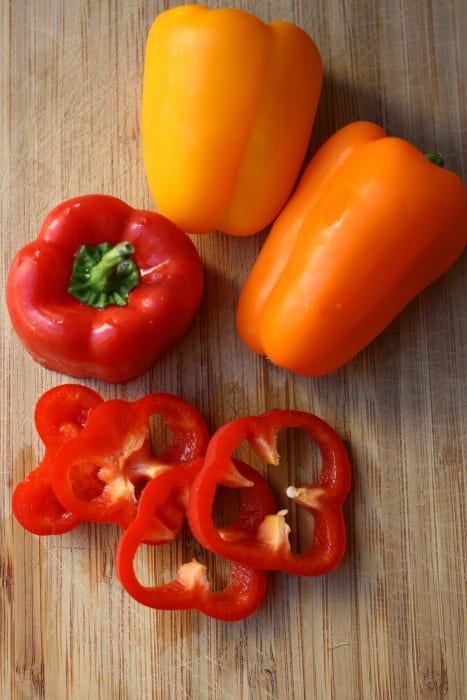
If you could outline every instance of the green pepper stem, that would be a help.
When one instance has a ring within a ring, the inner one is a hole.
[[[122,271],[121,266],[128,261],[128,257],[134,253],[134,246],[130,243],[125,241],[119,243],[105,252],[98,263],[90,269],[89,276],[89,282],[96,290],[107,291],[113,287],[115,279],[115,275],[119,275],[119,266]]]
[[[434,152],[429,152],[431,153],[426,153],[425,156],[429,161],[436,165],[440,167],[443,167],[445,162],[443,157],[440,153]]]
[[[139,272],[136,264],[130,257],[135,251],[134,247],[129,241],[123,241],[113,246],[107,242],[94,246],[82,245],[75,258],[68,292],[80,301],[96,308],[102,308],[111,304],[122,306],[128,303],[129,292],[139,283]]]

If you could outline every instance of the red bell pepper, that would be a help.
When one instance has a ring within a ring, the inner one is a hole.
[[[240,620],[254,613],[263,599],[267,584],[267,572],[236,563],[230,563],[230,577],[225,587],[218,591],[213,591],[206,575],[206,566],[195,559],[179,568],[175,579],[168,583],[145,587],[139,580],[135,572],[134,561],[139,546],[143,543],[162,544],[172,539],[179,532],[179,521],[173,528],[173,522],[167,522],[167,507],[172,514],[174,508],[186,509],[191,485],[204,464],[202,458],[185,467],[166,471],[149,483],[142,494],[139,502],[137,516],[121,537],[116,554],[116,569],[119,580],[127,592],[137,601],[151,608],[176,610],[197,609],[215,618],[227,621]],[[264,518],[275,511],[275,503],[273,495],[267,484],[258,472],[242,462],[235,461],[237,481],[240,485],[240,501],[237,521],[231,529],[231,535],[255,532]]]
[[[208,442],[208,430],[200,413],[188,402],[179,397],[164,393],[153,393],[133,402],[117,399],[105,401],[93,411],[84,430],[74,439],[67,442],[52,460],[52,487],[61,504],[81,519],[86,520],[119,523],[124,529],[131,523],[136,514],[138,497],[148,482],[160,473],[180,464],[186,464],[195,458],[203,456]],[[159,415],[165,423],[171,439],[167,446],[155,453],[151,441],[151,425],[150,420],[153,415]]]
[[[191,239],[171,222],[154,212],[136,210],[117,198],[104,195],[88,195],[66,201],[52,210],[47,217],[36,240],[23,247],[15,256],[8,275],[6,298],[12,324],[22,343],[33,358],[47,368],[75,377],[92,377],[109,382],[126,382],[144,373],[185,335],[200,301],[203,288],[203,272],[201,260]]]
[[[248,566],[309,576],[324,574],[338,565],[345,553],[346,535],[342,506],[350,488],[351,472],[347,451],[340,437],[327,423],[312,414],[298,411],[274,409],[259,416],[240,418],[224,425],[211,438],[206,454],[203,467],[194,481],[190,494],[188,509],[189,524],[195,536],[202,545],[219,555]],[[308,551],[301,553],[292,552],[288,536],[290,529],[285,520],[286,510],[267,516],[256,530],[236,528],[233,537],[230,527],[216,528],[212,513],[218,485],[235,485],[236,471],[231,455],[242,442],[247,441],[260,458],[270,464],[278,464],[277,435],[281,428],[301,428],[317,443],[321,456],[321,467],[318,479],[314,484],[298,488],[290,485],[286,494],[299,506],[309,511],[314,518],[313,539]]]
[[[45,453],[38,466],[27,475],[14,489],[12,500],[13,514],[21,525],[28,531],[38,535],[62,534],[76,527],[82,521],[77,516],[67,511],[57,499],[52,489],[51,478],[52,467],[56,454],[65,443],[79,434],[86,424],[92,411],[102,402],[102,398],[94,391],[87,387],[73,384],[65,384],[45,392],[40,398],[36,405],[34,418],[37,431],[45,447]]]

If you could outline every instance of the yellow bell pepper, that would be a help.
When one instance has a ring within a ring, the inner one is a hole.
[[[150,191],[159,211],[188,233],[206,233],[216,229],[228,234],[242,236],[258,232],[273,221],[291,193],[307,150],[322,84],[322,63],[319,52],[309,35],[296,25],[281,21],[266,24],[252,14],[233,8],[209,9],[203,6],[192,4],[172,8],[158,15],[150,30],[146,45],[141,118],[143,159]]]

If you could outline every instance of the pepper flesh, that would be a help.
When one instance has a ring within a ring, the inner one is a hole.
[[[203,267],[197,251],[189,237],[168,220],[156,213],[136,210],[117,198],[104,195],[88,195],[69,200],[54,208],[46,218],[37,239],[21,249],[12,260],[7,283],[7,304],[13,327],[25,347],[36,361],[48,368],[75,377],[92,377],[108,382],[126,382],[139,376],[151,368],[159,357],[177,343],[186,333],[201,299],[203,287]],[[75,255],[83,244],[96,247],[105,242],[115,247],[123,241],[134,247],[132,258],[139,271],[139,283],[130,290],[127,303],[99,308],[80,302],[68,292]]]
[[[295,192],[275,222],[241,292],[237,312],[238,330],[246,345],[256,352],[265,355],[275,364],[305,376],[324,375],[340,368],[377,337],[417,294],[445,272],[461,254],[467,241],[466,188],[457,175],[434,164],[413,146],[402,139],[387,136],[381,128],[368,122],[356,122],[341,129],[326,142],[309,164]]]
[[[180,397],[163,393],[151,393],[134,402],[116,399],[103,402],[91,414],[84,430],[75,438],[67,442],[54,457],[52,467],[52,486],[55,494],[62,505],[83,520],[116,523],[126,529],[136,515],[138,498],[148,482],[164,471],[177,467],[203,455],[208,442],[208,432],[204,420],[195,407]],[[155,452],[150,440],[152,416],[161,416],[170,434],[170,441],[162,450]]]
[[[327,573],[339,564],[345,552],[346,532],[342,507],[350,489],[351,471],[347,451],[339,435],[326,423],[315,415],[299,411],[274,409],[258,416],[240,418],[224,425],[212,436],[205,457],[203,467],[193,483],[188,503],[188,520],[195,537],[207,548],[217,554],[247,566],[271,570],[278,570],[305,576],[315,576]],[[256,529],[243,530],[235,524],[233,537],[231,527],[216,528],[212,514],[218,485],[229,485],[234,471],[231,454],[245,439],[261,459],[275,464],[279,461],[276,444],[278,431],[283,428],[301,428],[317,443],[321,456],[321,468],[317,481],[308,486],[297,488],[292,486],[287,489],[287,494],[298,506],[312,513],[314,523],[312,541],[308,549],[302,553],[292,552],[288,537],[290,529],[285,520],[285,511],[267,515]]]
[[[206,566],[195,559],[182,565],[178,570],[176,578],[168,583],[145,587],[137,578],[134,561],[140,543],[165,544],[178,534],[180,528],[167,523],[166,513],[168,505],[172,512],[175,503],[185,511],[193,481],[204,464],[202,458],[184,467],[161,474],[148,484],[141,497],[136,518],[123,534],[119,543],[116,556],[116,570],[120,582],[128,593],[139,602],[151,608],[176,610],[196,609],[215,618],[227,621],[240,620],[254,613],[264,598],[267,584],[267,572],[231,562],[228,583],[220,590],[213,591],[206,574]],[[240,508],[236,527],[247,533],[256,530],[263,518],[274,511],[275,505],[273,495],[266,483],[258,473],[247,465],[237,460],[234,467],[243,485],[240,489]]]
[[[322,63],[318,50],[310,37],[299,27],[287,22],[264,23],[253,15],[235,8],[210,9],[200,5],[190,4],[172,8],[158,15],[150,29],[146,47],[141,116],[143,157],[149,186],[159,211],[189,233],[205,233],[217,229],[232,235],[248,235],[263,229],[275,218],[292,190],[307,150],[320,92],[322,79]]]
[[[103,400],[99,394],[87,387],[73,384],[65,384],[49,390],[42,395],[36,405],[34,418],[37,431],[45,447],[45,453],[39,464],[14,489],[12,499],[13,514],[21,525],[31,533],[39,535],[58,535],[69,531],[81,523],[81,519],[64,508],[57,498],[52,488],[52,469],[55,457],[64,444],[78,435],[84,428],[91,413]]]

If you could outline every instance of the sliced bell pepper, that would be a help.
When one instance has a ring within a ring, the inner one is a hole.
[[[146,586],[141,583],[135,571],[135,559],[138,548],[142,543],[163,544],[171,540],[179,532],[178,521],[175,530],[171,522],[167,523],[167,506],[172,514],[175,505],[186,511],[191,486],[203,464],[202,458],[184,467],[163,473],[148,484],[139,501],[137,516],[121,537],[116,554],[116,569],[118,578],[125,589],[135,600],[151,608],[176,610],[195,609],[220,620],[233,621],[242,619],[254,613],[263,599],[267,584],[267,572],[231,562],[229,580],[223,589],[213,591],[208,579],[206,566],[195,559],[182,565],[178,570],[176,578],[168,583]],[[235,464],[236,474],[240,484],[240,501],[237,521],[232,528],[232,533],[239,532],[243,534],[255,531],[266,516],[275,511],[275,503],[273,495],[267,484],[257,471],[237,460]]]
[[[39,464],[14,489],[12,499],[13,514],[21,525],[30,532],[39,535],[53,535],[62,534],[76,527],[82,521],[77,516],[67,511],[57,499],[52,489],[52,466],[57,453],[64,444],[79,434],[86,424],[91,413],[103,400],[95,391],[84,386],[72,384],[65,384],[49,390],[42,395],[36,405],[34,418],[37,431],[45,447],[45,453]]]
[[[439,166],[440,159],[429,154],[427,158],[413,146],[400,138],[390,137],[377,125],[366,122],[356,122],[341,129],[324,144],[308,165],[295,192],[276,220],[241,292],[237,312],[238,330],[246,345],[256,352],[265,355],[275,364],[301,375],[324,375],[340,368],[377,337],[416,295],[445,272],[461,254],[467,242],[466,187],[457,175]]]
[[[6,295],[9,314],[16,333],[31,356],[47,368],[75,377],[92,377],[109,382],[124,382],[135,378],[150,369],[162,354],[174,346],[185,334],[199,304],[203,287],[203,269],[197,250],[188,236],[165,218],[153,212],[135,210],[117,198],[103,195],[88,195],[69,200],[54,208],[46,218],[37,239],[21,249],[13,259],[8,276]]]
[[[314,576],[326,573],[337,566],[345,553],[346,533],[342,507],[350,489],[351,473],[348,455],[342,439],[326,422],[310,413],[290,410],[274,409],[258,416],[239,418],[219,428],[210,440],[202,468],[193,483],[188,504],[188,518],[191,530],[202,545],[219,555],[247,566],[271,570],[278,570],[305,576]],[[290,528],[285,520],[287,510],[267,515],[255,530],[251,528],[242,529],[238,524],[217,528],[213,518],[213,507],[219,485],[233,486],[238,479],[236,466],[232,459],[232,452],[246,440],[261,459],[270,464],[278,464],[277,435],[282,428],[301,428],[317,443],[321,456],[321,468],[317,481],[311,485],[301,487],[289,486],[286,496],[313,515],[313,535],[311,545],[302,553],[292,552],[289,540]]]
[[[149,187],[159,211],[189,233],[205,233],[218,229],[228,234],[241,236],[255,233],[271,223],[290,195],[306,153],[315,116],[322,82],[322,63],[319,52],[311,38],[299,27],[284,21],[265,23],[253,15],[235,8],[210,9],[197,3],[172,8],[158,15],[150,30],[146,45],[141,114],[143,156]]]
[[[105,401],[94,410],[82,432],[63,446],[52,459],[52,486],[55,494],[62,505],[83,520],[117,523],[125,529],[132,522],[136,514],[139,495],[149,481],[162,472],[188,462],[204,454],[208,441],[208,431],[203,418],[196,408],[181,398],[167,393],[151,393],[134,402],[117,399]],[[151,416],[161,416],[169,433],[169,443],[157,452],[151,442]]]

